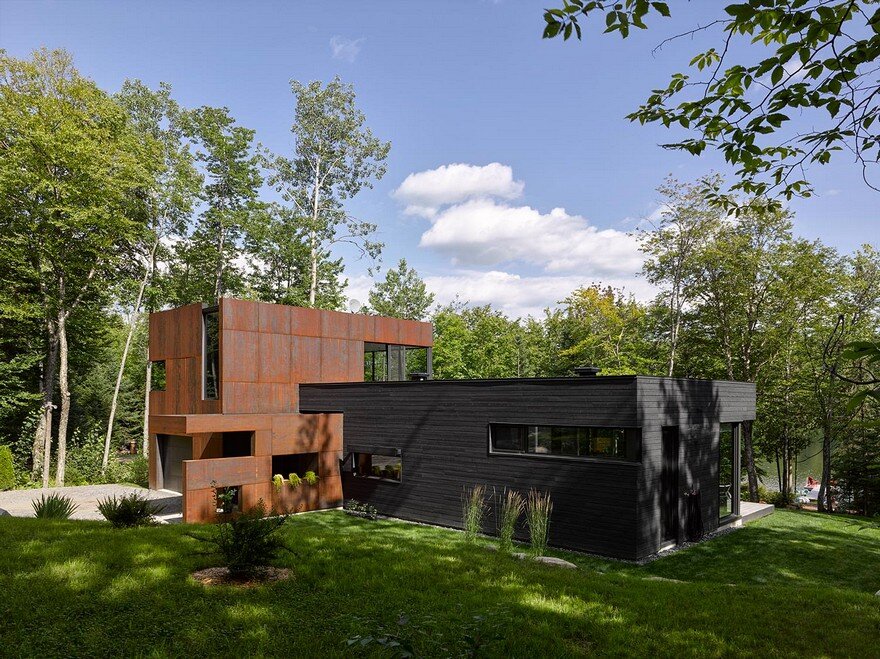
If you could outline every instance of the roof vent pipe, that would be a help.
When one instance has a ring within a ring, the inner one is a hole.
[[[426,372],[411,372],[409,376],[411,381],[427,381],[429,378],[429,374]]]
[[[599,367],[588,365],[586,366],[580,366],[574,368],[574,372],[577,376],[582,377],[596,377],[601,370],[601,368]]]

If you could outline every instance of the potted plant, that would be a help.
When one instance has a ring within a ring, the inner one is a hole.
[[[302,479],[295,473],[291,473],[288,477],[288,482],[292,489],[298,488],[302,482]]]
[[[306,482],[308,485],[312,486],[316,485],[318,481],[318,477],[314,471],[306,471],[304,475],[302,480]]]
[[[284,482],[284,477],[280,474],[275,474],[272,479],[274,487],[275,487],[276,491],[280,491],[282,489]]]

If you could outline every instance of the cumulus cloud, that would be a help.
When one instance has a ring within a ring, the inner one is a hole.
[[[330,40],[329,44],[333,58],[339,60],[350,62],[354,62],[361,50],[365,38],[352,39],[348,39],[339,35],[334,35]]]
[[[430,218],[435,216],[441,207],[459,203],[472,198],[492,197],[510,200],[520,196],[524,188],[524,182],[514,180],[511,167],[494,162],[484,166],[456,163],[441,166],[435,169],[410,174],[393,193],[393,197],[406,204],[405,213],[412,215],[419,215]]]
[[[482,271],[474,270],[460,270],[448,275],[430,276],[425,278],[427,288],[436,295],[436,301],[440,304],[445,304],[457,299],[475,305],[490,304],[512,317],[541,316],[545,308],[554,308],[576,288],[593,284],[612,285],[626,290],[640,300],[650,300],[656,291],[648,282],[633,275],[627,277],[593,278],[576,275],[554,276],[550,275],[528,276],[497,270]]]
[[[633,274],[640,269],[642,261],[636,238],[616,229],[599,229],[580,216],[570,214],[559,207],[545,214],[529,206],[513,206],[486,199],[476,199],[452,206],[439,213],[431,226],[421,237],[420,246],[435,249],[449,255],[457,266],[495,266],[503,263],[522,262],[539,266],[550,272],[581,272],[595,275],[608,274]]]

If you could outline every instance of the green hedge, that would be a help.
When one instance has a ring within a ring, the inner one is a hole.
[[[0,447],[0,491],[11,489],[15,486],[15,476],[13,466],[13,459],[11,447],[4,445]]]

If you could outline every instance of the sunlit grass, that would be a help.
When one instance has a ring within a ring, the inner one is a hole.
[[[337,656],[350,652],[344,641],[355,635],[397,634],[424,656],[451,656],[467,651],[465,638],[482,637],[481,653],[492,657],[582,656],[594,654],[716,656],[733,654],[759,656],[872,655],[880,618],[880,601],[872,595],[880,586],[880,531],[844,519],[804,513],[778,512],[739,531],[642,566],[550,550],[580,565],[577,571],[562,570],[486,550],[484,539],[469,545],[459,532],[387,521],[371,522],[332,512],[295,517],[284,528],[291,551],[277,562],[294,570],[293,579],[256,588],[206,587],[189,577],[193,571],[216,563],[188,533],[193,527],[159,527],[116,531],[101,523],[0,518],[0,656],[178,656],[208,655]],[[823,602],[823,616],[815,616],[815,601]]]

